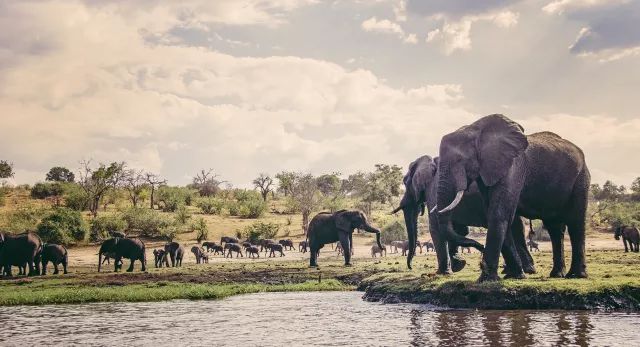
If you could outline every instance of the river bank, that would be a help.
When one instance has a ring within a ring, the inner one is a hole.
[[[321,259],[320,269],[308,268],[306,261],[263,259],[250,262],[228,262],[159,269],[149,268],[147,272],[121,273],[97,273],[94,266],[72,267],[67,275],[54,275],[26,278],[5,279],[0,281],[0,305],[33,305],[125,301],[158,301],[176,299],[219,299],[234,295],[261,292],[292,291],[327,291],[364,290],[364,300],[388,302],[426,303],[454,308],[505,309],[594,309],[640,311],[640,254],[615,251],[590,251],[588,255],[589,280],[551,279],[547,277],[551,266],[551,253],[538,251],[534,256],[538,272],[524,280],[507,280],[496,283],[476,283],[480,253],[464,254],[469,264],[462,272],[449,276],[434,276],[435,260],[433,254],[417,256],[413,271],[407,271],[403,257],[391,256],[380,259],[356,258],[353,267],[343,267],[341,260],[336,257]]]

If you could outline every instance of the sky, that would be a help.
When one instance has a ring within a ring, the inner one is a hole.
[[[627,185],[640,174],[640,99],[640,0],[332,0],[196,0],[174,1],[146,0],[66,0],[62,1],[4,0],[0,2],[0,158],[14,163],[14,184],[41,181],[51,166],[64,166],[77,171],[81,160],[106,163],[125,160],[129,166],[160,174],[172,184],[185,185],[201,169],[211,168],[223,179],[243,188],[261,172],[272,174],[286,170],[320,173],[372,170],[376,163],[398,164],[404,168],[422,154],[437,155],[441,136],[490,113],[502,113],[522,124],[527,134],[548,129],[582,147],[594,182],[610,180]]]

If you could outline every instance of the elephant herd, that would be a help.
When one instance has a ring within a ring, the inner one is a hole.
[[[3,276],[12,276],[12,267],[17,266],[19,270],[19,275],[46,275],[48,264],[50,261],[54,267],[54,275],[59,273],[59,265],[62,265],[64,274],[67,274],[68,258],[68,253],[66,248],[60,245],[49,243],[43,243],[39,236],[34,233],[25,233],[14,235],[0,232],[0,266]]]

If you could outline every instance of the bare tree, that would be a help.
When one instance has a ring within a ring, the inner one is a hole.
[[[273,184],[273,179],[268,175],[264,173],[260,173],[259,177],[255,178],[253,181],[255,188],[259,189],[264,201],[265,201],[266,203],[268,194],[271,192],[271,187]]]
[[[133,206],[133,207],[137,207],[141,197],[141,195],[144,190],[148,185],[146,178],[146,174],[141,170],[137,171],[137,170],[132,169],[126,171],[122,184],[124,188],[128,193],[129,198]]]
[[[155,204],[155,199],[154,201],[155,195],[155,191],[159,185],[162,185],[167,183],[166,179],[161,179],[158,175],[148,172],[144,174],[144,178],[145,182],[149,185],[150,189],[150,208],[154,210]]]
[[[123,162],[114,162],[109,165],[101,164],[94,170],[91,165],[91,160],[81,162],[80,175],[80,184],[87,196],[89,208],[94,218],[96,217],[100,206],[100,202],[109,189],[113,189],[121,182],[125,175],[126,164]]]
[[[214,174],[212,168],[207,171],[203,169],[193,177],[193,182],[190,186],[197,190],[201,196],[213,196],[217,194],[220,190],[220,185],[227,182],[217,179],[218,175]]]

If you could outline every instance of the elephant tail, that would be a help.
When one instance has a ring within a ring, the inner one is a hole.
[[[102,259],[102,251],[99,251],[98,256],[98,271],[99,273],[101,269]]]
[[[65,266],[68,265],[68,252],[67,248],[63,246],[64,250],[63,263]]]

